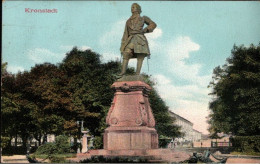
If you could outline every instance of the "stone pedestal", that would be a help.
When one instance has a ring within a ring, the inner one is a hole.
[[[154,149],[158,148],[158,135],[154,127],[155,126],[155,122],[148,98],[148,94],[151,89],[149,85],[142,81],[138,80],[139,81],[118,81],[113,84],[112,87],[115,91],[114,98],[107,116],[106,121],[107,124],[110,125],[105,131],[104,136],[104,149],[109,150],[139,150]],[[140,76],[137,76],[139,80]]]
[[[82,131],[83,135],[82,140],[82,153],[86,153],[88,150],[88,144],[87,135],[88,131]]]
[[[108,158],[113,157],[127,156],[132,157],[143,157],[150,162],[181,162],[189,159],[190,155],[184,152],[176,152],[170,149],[158,149],[158,135],[154,127],[155,126],[155,122],[148,98],[148,94],[151,89],[151,87],[144,82],[142,76],[124,76],[112,85],[112,87],[115,91],[114,98],[107,116],[106,122],[109,126],[104,133],[104,149],[94,150],[90,150],[86,153],[81,153],[77,154],[77,158],[71,161],[78,161],[86,159],[95,156],[103,156]]]

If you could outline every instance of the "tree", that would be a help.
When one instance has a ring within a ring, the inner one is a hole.
[[[4,127],[6,133],[12,138],[16,135],[21,136],[26,144],[26,139],[32,135],[40,142],[42,137],[48,134],[62,135],[64,134],[72,136],[76,139],[81,137],[81,130],[79,125],[77,125],[77,121],[84,121],[84,127],[90,130],[91,134],[97,137],[95,141],[102,141],[101,137],[106,127],[105,119],[113,98],[115,92],[111,89],[111,85],[117,80],[115,74],[120,71],[120,63],[117,61],[110,61],[103,64],[100,60],[100,55],[90,50],[81,51],[75,48],[68,52],[62,62],[56,65],[48,63],[38,64],[33,67],[30,71],[20,72],[18,74],[7,76],[3,81],[2,93],[5,97],[1,107],[6,120]],[[151,105],[156,121],[156,128],[160,136],[172,137],[176,137],[180,135],[179,128],[173,125],[173,120],[169,115],[168,108],[158,94],[153,88],[149,97]],[[155,84],[151,81],[149,76],[146,76],[147,82],[153,87]],[[134,74],[134,69],[130,68],[126,71],[130,74]],[[97,144],[101,148],[102,144]]]
[[[119,66],[118,62],[110,62],[102,64],[100,60],[100,55],[90,50],[82,51],[79,50],[75,47],[68,53],[63,61],[59,66],[60,69],[65,72],[68,79],[68,82],[66,86],[66,90],[71,93],[70,97],[74,106],[73,110],[80,112],[73,117],[75,122],[78,120],[83,120],[85,127],[89,129],[91,134],[95,135],[100,136],[106,126],[105,125],[104,118],[110,106],[113,96],[113,92],[110,87],[115,79],[116,78],[112,75],[119,71],[118,70]]]
[[[155,118],[156,124],[155,128],[156,128],[158,134],[160,139],[169,138],[175,138],[183,136],[183,133],[180,132],[180,127],[174,124],[175,120],[175,118],[172,118],[169,113],[169,108],[165,103],[156,90],[154,86],[157,84],[151,80],[150,76],[146,75],[145,74],[146,83],[148,83],[152,88],[151,92],[149,95],[149,99],[152,110]],[[164,143],[160,143],[159,141],[159,145],[161,146],[165,146]]]
[[[250,45],[250,47],[238,46],[234,46],[231,52],[232,54],[230,58],[227,58],[227,63],[221,67],[219,66],[214,69],[213,74],[212,80],[209,86],[212,88],[212,94],[213,98],[209,105],[211,111],[209,123],[211,125],[209,129],[212,133],[223,132],[227,133],[232,132],[232,134],[237,135],[245,136],[246,135],[255,135],[259,134],[260,126],[259,117],[260,119],[260,43],[258,46]]]

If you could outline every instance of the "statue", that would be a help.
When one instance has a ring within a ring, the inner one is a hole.
[[[145,16],[141,17],[140,15],[141,11],[141,7],[136,3],[133,3],[131,7],[132,16],[128,19],[125,26],[125,30],[122,39],[121,46],[120,50],[123,57],[122,67],[121,72],[118,76],[122,76],[125,74],[128,64],[129,60],[132,58],[137,58],[137,63],[136,74],[139,75],[140,73],[143,61],[146,56],[150,57],[150,51],[148,46],[148,42],[144,34],[147,33],[153,32],[153,31],[156,27],[156,25],[149,17]],[[143,30],[144,24],[148,24],[147,25]]]

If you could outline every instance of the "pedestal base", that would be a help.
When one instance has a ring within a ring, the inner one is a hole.
[[[158,135],[155,129],[154,128],[144,127],[109,127],[105,130],[104,137],[104,149],[109,150],[140,150],[153,149],[157,149],[158,147]]]

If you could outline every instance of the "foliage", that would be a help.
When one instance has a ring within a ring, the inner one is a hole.
[[[76,154],[74,153],[66,153],[64,154],[54,154],[55,156],[60,157],[68,158],[72,158],[76,157]],[[48,157],[48,155],[44,154],[37,154],[33,153],[35,154],[30,154],[30,157],[33,158],[39,158],[44,159]]]
[[[42,145],[36,150],[35,154],[39,155],[41,154],[45,154],[49,156],[53,155],[54,154],[60,154],[69,153],[70,151],[70,147],[69,138],[67,136],[61,135],[56,137],[55,142],[51,143],[46,143]]]
[[[51,163],[67,163],[69,162],[65,159],[68,158],[75,158],[76,156],[76,154],[73,154],[69,153],[67,154],[54,154],[50,155],[42,154],[32,154],[27,156],[27,158],[30,162],[31,163],[41,163],[41,162],[46,160],[47,158],[49,159]],[[36,158],[40,158],[42,160],[36,160]]]
[[[56,149],[57,149],[55,143],[46,143],[42,145],[38,147],[38,148],[35,153],[36,154],[38,155],[43,154],[47,154],[49,156],[56,153],[57,152]]]
[[[260,136],[258,135],[254,136],[236,136],[231,139],[232,145],[234,147],[235,151],[242,152],[248,152],[246,153],[254,152],[258,152],[259,154],[260,150]]]
[[[66,162],[66,158],[65,157],[61,157],[53,155],[49,158],[52,164],[53,163],[65,163]]]
[[[57,136],[55,140],[55,145],[57,149],[57,152],[55,153],[60,154],[69,153],[70,151],[70,146],[69,137],[64,135],[59,135],[61,136]]]
[[[99,149],[103,148],[103,137],[101,136],[95,136],[93,142],[94,149]]]
[[[3,78],[1,112],[5,125],[1,124],[4,137],[12,138],[19,136],[23,139],[24,147],[28,137],[35,137],[42,145],[47,141],[45,140],[41,143],[41,138],[46,138],[47,134],[62,135],[64,134],[79,139],[82,135],[80,125],[77,124],[77,121],[84,121],[84,127],[88,129],[95,138],[94,144],[95,148],[102,148],[103,144],[102,138],[102,134],[107,126],[105,122],[105,119],[115,92],[110,87],[116,79],[115,74],[120,71],[120,63],[116,61],[110,61],[103,64],[100,60],[100,55],[90,50],[80,51],[76,47],[67,53],[65,57],[61,63],[55,65],[49,63],[37,64],[29,71],[20,72],[15,75],[8,73]],[[180,136],[179,127],[173,125],[174,120],[169,115],[168,108],[160,97],[154,88],[150,95],[150,101],[156,122],[156,128],[160,136],[175,137]],[[54,144],[47,144],[39,148],[38,152],[43,151],[51,152],[58,151]],[[148,75],[146,76],[148,82],[153,88],[154,84]],[[134,70],[131,68],[126,71],[130,74],[133,74]]]
[[[6,148],[8,145],[8,143],[10,139],[9,137],[5,137],[1,136],[1,148]]]
[[[143,157],[126,156],[111,157],[97,156],[91,156],[91,158],[89,159],[81,160],[80,163],[148,163],[148,159]]]
[[[227,63],[221,67],[219,66],[214,69],[213,74],[212,80],[209,86],[212,88],[212,94],[213,98],[210,103],[209,107],[211,111],[209,122],[211,126],[209,130],[210,130],[211,134],[221,132],[229,133],[230,132],[234,135],[246,136],[247,135],[257,135],[260,130],[260,124],[259,120],[260,116],[260,51],[260,44],[257,46],[252,45],[249,47],[239,46],[234,46],[231,52],[232,54],[230,58],[227,58]]]

